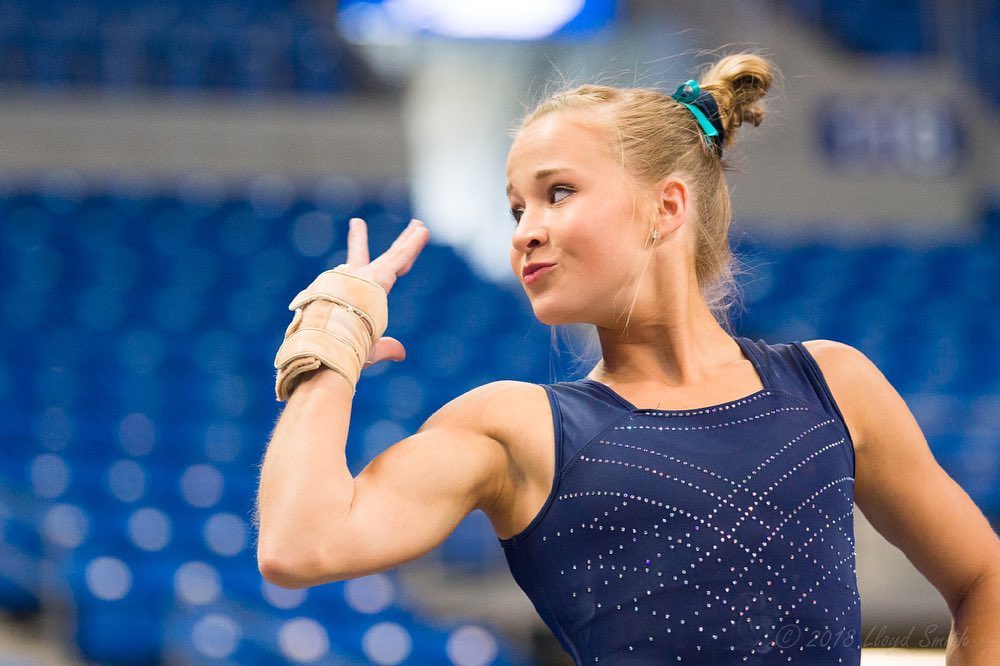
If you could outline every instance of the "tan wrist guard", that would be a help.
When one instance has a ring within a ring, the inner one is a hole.
[[[289,398],[304,373],[326,366],[345,377],[354,391],[370,349],[385,331],[387,324],[387,293],[382,286],[372,281],[347,272],[346,265],[340,265],[334,269],[323,272],[306,288],[293,299],[288,307],[296,312],[273,362],[277,371],[275,388],[277,399],[282,402]]]

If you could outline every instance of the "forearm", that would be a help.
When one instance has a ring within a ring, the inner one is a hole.
[[[350,385],[336,372],[323,369],[312,374],[297,387],[280,417],[267,449],[262,466],[258,492],[258,512],[259,528],[258,561],[264,575],[288,586],[308,584],[330,546],[322,536],[345,533],[337,527],[338,519],[346,518],[353,498],[354,480],[346,464],[345,447],[349,428],[353,394]]]
[[[350,559],[357,559],[359,535],[365,528],[356,517],[356,482],[346,464],[345,447],[348,435],[354,388],[364,367],[385,360],[402,360],[406,353],[399,341],[383,336],[387,325],[387,294],[398,276],[407,272],[428,239],[426,228],[414,220],[381,257],[369,262],[366,225],[360,220],[352,218],[348,235],[348,262],[321,274],[288,305],[296,312],[275,357],[277,399],[288,401],[272,436],[262,466],[258,491],[258,566],[267,580],[288,587],[300,587],[345,577],[352,572]]]
[[[947,666],[971,666],[1000,664],[1000,570],[989,575],[982,576],[967,593],[961,602],[953,612],[953,622],[947,648]]]

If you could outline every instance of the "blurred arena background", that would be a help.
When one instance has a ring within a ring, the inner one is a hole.
[[[290,316],[285,305],[315,274],[344,260],[347,219],[356,215],[369,220],[373,254],[384,250],[413,214],[427,222],[433,242],[390,295],[390,333],[408,346],[408,361],[367,370],[359,384],[347,454],[354,469],[417,428],[436,408],[477,384],[498,379],[549,382],[582,377],[569,343],[536,322],[506,262],[511,228],[503,191],[509,129],[526,106],[554,83],[600,79],[673,88],[718,53],[749,47],[770,55],[783,72],[764,124],[731,151],[735,246],[746,264],[746,308],[734,318],[737,333],[774,342],[828,337],[855,345],[875,361],[913,409],[936,457],[997,526],[1000,503],[1000,0],[554,0],[548,1],[324,0],[0,0],[0,609],[0,664],[548,664],[566,663],[510,575],[485,516],[473,513],[441,548],[398,571],[300,592],[263,584],[256,568],[251,517],[258,465],[276,416],[271,360]],[[940,596],[857,514],[857,547],[867,664],[906,648],[939,648],[898,654],[903,663],[940,663],[950,617]]]

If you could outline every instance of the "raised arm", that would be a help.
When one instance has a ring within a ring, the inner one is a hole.
[[[828,382],[849,425],[856,450],[855,501],[868,520],[891,543],[900,549],[921,573],[936,587],[948,604],[954,619],[946,653],[948,664],[1000,664],[1000,541],[985,517],[961,487],[937,464],[917,423],[901,396],[867,357],[852,347],[831,341],[819,340],[806,343]]]
[[[482,417],[504,388],[495,384],[477,388],[441,407],[418,431],[381,453],[354,479],[349,472],[344,454],[352,398],[349,385],[332,372],[323,370],[307,380],[295,392],[274,433],[262,469],[259,494],[260,536],[257,561],[266,580],[287,587],[301,587],[374,573],[417,558],[441,543],[467,514],[477,508],[489,511],[499,496],[508,471],[504,446],[484,432]]]
[[[344,376],[323,366],[297,383],[274,431],[263,462],[258,493],[258,564],[265,579],[286,587],[302,587],[383,570],[422,555],[441,542],[468,513],[477,508],[489,508],[499,495],[507,469],[506,451],[485,425],[498,392],[503,393],[503,383],[481,387],[445,405],[416,433],[384,451],[354,479],[347,467],[345,452],[354,389]],[[418,223],[410,226],[384,255],[369,263],[366,232],[363,222],[353,223],[348,240],[348,269],[378,283],[388,291],[399,276],[407,272],[427,240],[427,230]],[[384,337],[371,349],[366,366],[384,359],[400,359],[406,356],[401,344]]]

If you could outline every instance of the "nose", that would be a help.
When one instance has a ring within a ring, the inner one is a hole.
[[[538,220],[533,217],[529,217],[528,212],[524,211],[518,224],[515,228],[512,238],[512,246],[518,252],[525,254],[547,242],[548,234],[547,230],[543,224]]]

